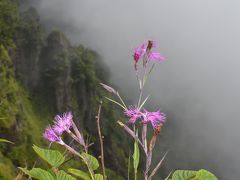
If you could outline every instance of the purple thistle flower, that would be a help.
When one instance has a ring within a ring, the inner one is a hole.
[[[153,128],[156,129],[159,125],[164,123],[166,120],[166,115],[163,113],[159,111],[154,112],[150,112],[145,109],[144,110],[144,118],[143,123],[147,123],[149,122],[151,123]]]
[[[154,47],[157,47],[157,43],[155,41],[149,40],[148,41],[141,44],[137,47],[134,50],[133,56],[135,63],[135,67],[137,63],[138,63],[139,59],[143,57],[145,53],[146,55],[147,53],[147,56],[149,60],[158,61],[163,61],[165,58],[158,52],[153,52],[150,50]]]
[[[56,142],[60,144],[64,143],[63,142],[61,139],[55,132],[51,127],[50,125],[49,127],[47,127],[43,135],[44,138],[52,142]]]
[[[128,116],[129,118],[130,116],[130,118],[128,122],[131,123],[135,123],[136,120],[142,117],[142,114],[139,109],[134,106],[130,106],[129,109],[124,112],[124,114]]]
[[[72,117],[73,117],[71,112],[66,112],[68,113],[64,113],[61,117],[60,115],[55,116],[55,123],[53,127],[54,132],[58,134],[59,135],[60,135],[65,131],[69,131],[69,130],[72,126]]]

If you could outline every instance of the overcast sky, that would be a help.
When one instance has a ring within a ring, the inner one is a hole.
[[[96,1],[90,0],[39,0],[37,5],[42,21],[51,26],[56,26],[65,31],[72,42],[83,44],[99,52],[111,69],[112,75],[112,82],[119,85],[123,94],[132,94],[132,99],[137,95],[133,92],[137,89],[133,70],[132,49],[140,43],[150,38],[156,40],[159,44],[158,48],[166,58],[165,62],[157,65],[148,84],[147,93],[151,93],[152,104],[157,108],[159,107],[170,115],[168,120],[179,130],[175,132],[170,132],[176,136],[174,144],[170,144],[171,148],[177,146],[187,152],[184,157],[191,163],[206,162],[204,168],[209,168],[215,172],[224,179],[237,179],[240,175],[240,157],[239,153],[240,145],[239,117],[240,99],[240,87],[239,83],[240,75],[240,50],[240,1],[234,0],[152,0],[145,1],[141,0],[100,0]]]

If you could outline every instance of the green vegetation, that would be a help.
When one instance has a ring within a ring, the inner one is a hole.
[[[95,118],[99,103],[106,94],[99,84],[101,82],[107,82],[109,77],[109,71],[97,53],[81,45],[73,46],[62,32],[55,30],[47,34],[44,29],[40,24],[40,19],[35,9],[31,8],[25,12],[19,13],[18,0],[0,0],[0,116],[0,137],[9,140],[14,143],[0,143],[0,179],[11,180],[21,171],[16,167],[31,167],[36,163],[38,168],[29,169],[21,168],[23,172],[39,179],[54,179],[57,177],[61,179],[75,179],[71,175],[78,177],[87,176],[83,172],[79,171],[86,161],[80,162],[74,162],[70,161],[66,164],[62,164],[64,160],[62,156],[63,149],[57,145],[53,145],[58,151],[50,151],[47,153],[56,153],[47,157],[43,150],[35,146],[33,151],[32,145],[46,146],[47,142],[43,140],[42,135],[44,129],[52,120],[54,115],[68,111],[72,111],[76,124],[83,132],[84,136],[90,139],[94,143],[89,150],[93,156],[89,157],[95,165],[92,169],[98,173],[98,160],[93,157],[98,157],[100,153],[99,144],[97,133],[96,120]],[[105,100],[102,106],[101,122],[105,145],[105,154],[106,172],[109,179],[114,179],[118,180],[127,179],[128,151],[129,144],[125,134],[121,130],[117,131],[118,127],[116,121],[122,119],[122,112],[117,109],[113,110],[111,102]],[[195,179],[206,176],[214,179],[213,175],[203,170],[190,172],[177,171],[172,175],[172,179],[180,177],[179,179],[186,175],[191,174]],[[52,171],[46,171],[46,164],[41,161],[35,161],[37,157],[35,152],[50,165],[55,166],[61,166],[60,170],[55,177]],[[138,166],[141,161],[137,144],[135,144],[134,159],[133,167],[129,167],[129,169],[135,169],[135,174],[137,175]],[[96,174],[100,179],[102,175]],[[67,138],[64,141],[69,142]]]
[[[14,144],[0,143],[0,179],[12,179],[19,171],[15,168],[20,166],[25,167],[26,163],[29,168],[35,163],[36,155],[32,149],[32,144],[46,145],[46,141],[43,140],[42,133],[47,124],[52,120],[55,114],[70,110],[72,111],[76,120],[77,124],[83,131],[84,135],[89,137],[94,144],[91,148],[91,154],[98,156],[100,152],[99,147],[98,140],[94,138],[97,133],[96,122],[95,116],[97,112],[98,105],[102,98],[105,94],[99,84],[101,81],[106,82],[109,75],[109,71],[102,62],[100,56],[95,52],[81,45],[77,46],[72,46],[64,34],[59,31],[55,30],[46,35],[43,28],[40,24],[40,19],[35,9],[31,8],[25,12],[19,13],[17,0],[1,0],[0,3],[0,108],[0,137],[14,142]],[[105,152],[108,159],[106,160],[107,172],[109,178],[113,177],[123,180],[126,175],[125,168],[128,162],[127,157],[127,153],[124,149],[120,149],[119,146],[124,144],[128,147],[126,136],[114,130],[117,128],[116,120],[122,118],[119,110],[113,111],[109,102],[104,102],[102,118],[104,141],[108,145]],[[77,167],[83,165],[70,162],[71,167]],[[39,165],[45,167],[44,163]],[[68,164],[63,166],[67,168]],[[57,149],[62,150],[58,146]]]
[[[13,40],[12,38],[15,31],[15,29],[18,23],[19,17],[18,9],[17,0],[1,0],[0,3],[0,40],[0,44],[6,47],[7,46],[12,46],[13,44]]]
[[[0,93],[0,98],[1,96],[0,102],[1,106],[0,107],[0,126],[4,128],[10,128],[15,122],[16,124],[16,118],[15,118],[19,110],[18,109],[20,101],[18,94],[20,88],[16,80],[15,80],[13,71],[12,67],[12,63],[10,58],[6,49],[1,45],[0,48],[0,60],[1,58],[0,65],[0,88],[1,86]]]
[[[217,180],[216,176],[210,172],[206,170],[202,169],[198,171],[186,170],[176,170],[173,174],[171,178],[167,178],[167,180]]]

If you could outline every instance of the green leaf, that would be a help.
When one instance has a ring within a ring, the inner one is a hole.
[[[47,171],[40,168],[33,168],[32,170],[28,170],[25,168],[18,167],[20,168],[18,169],[20,169],[26,174],[34,178],[41,180],[55,180],[54,176],[50,175],[52,174]]]
[[[36,153],[44,160],[48,162],[52,167],[58,167],[63,163],[65,158],[64,157],[59,151],[46,149],[40,148],[35,145],[34,144],[33,148]]]
[[[110,98],[106,97],[105,98],[114,103],[118,105],[124,109],[125,111],[126,109],[123,105],[116,101]]]
[[[100,174],[95,174],[95,179],[98,180],[103,180],[103,176]]]
[[[177,170],[173,173],[172,178],[172,180],[192,180],[196,175],[197,171],[187,170]]]
[[[13,142],[9,141],[10,140],[2,139],[0,137],[0,142],[2,142],[14,144]]]
[[[77,169],[68,169],[68,171],[69,173],[81,178],[85,180],[91,180],[91,179],[88,173],[85,172]]]
[[[76,180],[76,178],[66,173],[65,171],[61,170],[60,170],[57,175],[57,180]]]
[[[133,164],[134,170],[136,173],[138,168],[139,162],[139,160],[140,156],[138,143],[136,140],[134,143],[134,147],[133,160]]]
[[[184,170],[177,170],[173,173],[172,178],[171,180],[217,180],[217,177],[208,171],[203,169],[202,169],[198,171]]]
[[[98,160],[93,156],[83,152],[82,154],[81,152],[81,155],[85,164],[86,164],[88,167],[89,165],[92,170],[96,170],[99,166]]]
[[[217,180],[217,177],[215,175],[208,171],[203,169],[202,169],[198,171],[197,170],[196,177],[195,176],[194,180]]]

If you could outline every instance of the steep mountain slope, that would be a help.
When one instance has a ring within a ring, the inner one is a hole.
[[[47,143],[41,136],[46,125],[51,122],[55,114],[67,111],[72,111],[79,127],[83,130],[84,134],[90,136],[94,144],[91,148],[92,154],[99,155],[99,148],[95,117],[99,103],[105,94],[99,85],[100,81],[106,82],[109,75],[108,70],[97,53],[85,48],[81,45],[73,47],[64,34],[59,31],[55,30],[46,35],[43,28],[40,24],[39,17],[35,9],[31,8],[25,12],[19,13],[18,4],[17,0],[2,0],[0,3],[0,69],[0,137],[8,139],[14,142],[14,145],[6,144],[0,144],[0,178],[7,179],[12,179],[17,172],[16,167],[28,165],[30,167],[34,162],[35,155],[32,150],[32,144],[43,145]],[[117,174],[122,176],[126,176],[125,168],[127,163],[127,154],[125,150],[118,147],[127,147],[127,142],[126,138],[120,130],[116,131],[116,120],[122,118],[120,110],[112,110],[111,105],[107,102],[103,102],[103,108],[102,119],[106,153],[107,158],[106,164],[109,169],[109,177],[120,178]]]

